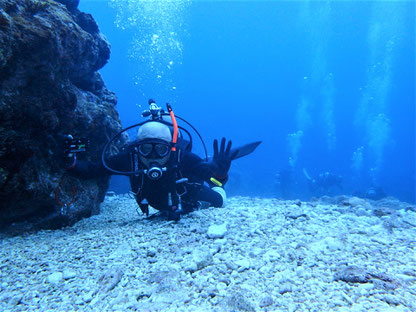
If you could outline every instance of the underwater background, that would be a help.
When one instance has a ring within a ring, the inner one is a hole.
[[[308,199],[312,196],[347,194],[365,195],[371,187],[381,189],[385,194],[410,202],[416,202],[415,155],[415,1],[159,1],[81,0],[79,9],[93,15],[103,33],[112,45],[110,62],[100,71],[109,89],[116,92],[118,99],[117,107],[124,127],[143,121],[141,115],[151,97],[164,109],[166,101],[171,104],[176,114],[193,124],[201,134],[211,155],[213,139],[225,136],[236,146],[259,140],[264,141],[254,153],[233,163],[226,188],[229,195],[235,195]],[[342,187],[332,187],[319,192],[310,189],[308,182],[326,172],[342,177]],[[111,189],[120,194],[129,190],[128,178],[113,176]],[[202,146],[194,135],[194,152],[203,157]]]

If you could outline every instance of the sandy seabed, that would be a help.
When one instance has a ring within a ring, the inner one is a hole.
[[[0,238],[0,311],[416,311],[416,207],[390,198],[379,201],[369,201],[353,197],[323,198],[313,202],[287,201],[272,199],[237,197],[230,198],[226,207],[202,209],[186,215],[177,223],[161,217],[148,218],[137,214],[135,201],[126,195],[106,197],[100,214],[81,221],[70,227],[53,231],[42,231]]]

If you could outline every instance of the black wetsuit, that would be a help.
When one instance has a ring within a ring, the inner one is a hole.
[[[215,185],[209,180],[213,175],[213,165],[190,152],[182,152],[180,158],[179,162],[173,161],[173,155],[166,165],[167,169],[159,180],[152,180],[145,174],[129,175],[132,190],[135,194],[136,200],[144,212],[142,205],[144,199],[149,205],[158,210],[165,211],[177,208],[180,201],[182,205],[183,212],[187,212],[191,211],[197,207],[201,201],[208,202],[210,206],[219,207],[223,206],[223,197],[217,192],[210,188]],[[103,175],[108,175],[115,174],[105,168],[102,163],[95,163],[83,161],[77,161],[75,167],[69,171],[73,174],[85,178],[91,178]],[[133,168],[132,154],[128,151],[123,151],[112,157],[107,161],[108,166],[113,169],[124,172],[135,171]],[[185,183],[176,184],[176,181],[182,178],[188,179]],[[139,161],[139,170],[144,169]],[[169,206],[169,198],[172,202]],[[226,183],[219,178],[220,182]],[[174,168],[177,162],[177,169]]]

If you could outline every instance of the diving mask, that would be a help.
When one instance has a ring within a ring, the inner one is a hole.
[[[139,153],[142,157],[155,159],[162,158],[168,155],[171,149],[171,144],[161,140],[156,140],[148,141],[147,140],[140,142],[138,145],[138,151]]]

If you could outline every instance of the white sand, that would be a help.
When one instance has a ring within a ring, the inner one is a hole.
[[[0,255],[0,311],[266,311],[416,311],[416,257],[415,248],[416,226],[416,208],[393,200],[372,203],[354,198],[347,198],[345,203],[332,205],[321,202],[303,202],[237,197],[230,199],[227,207],[221,209],[211,208],[197,211],[185,216],[177,223],[160,218],[149,220],[137,214],[135,201],[127,196],[106,197],[100,215],[83,220],[71,227],[55,231],[45,231],[2,239]]]

